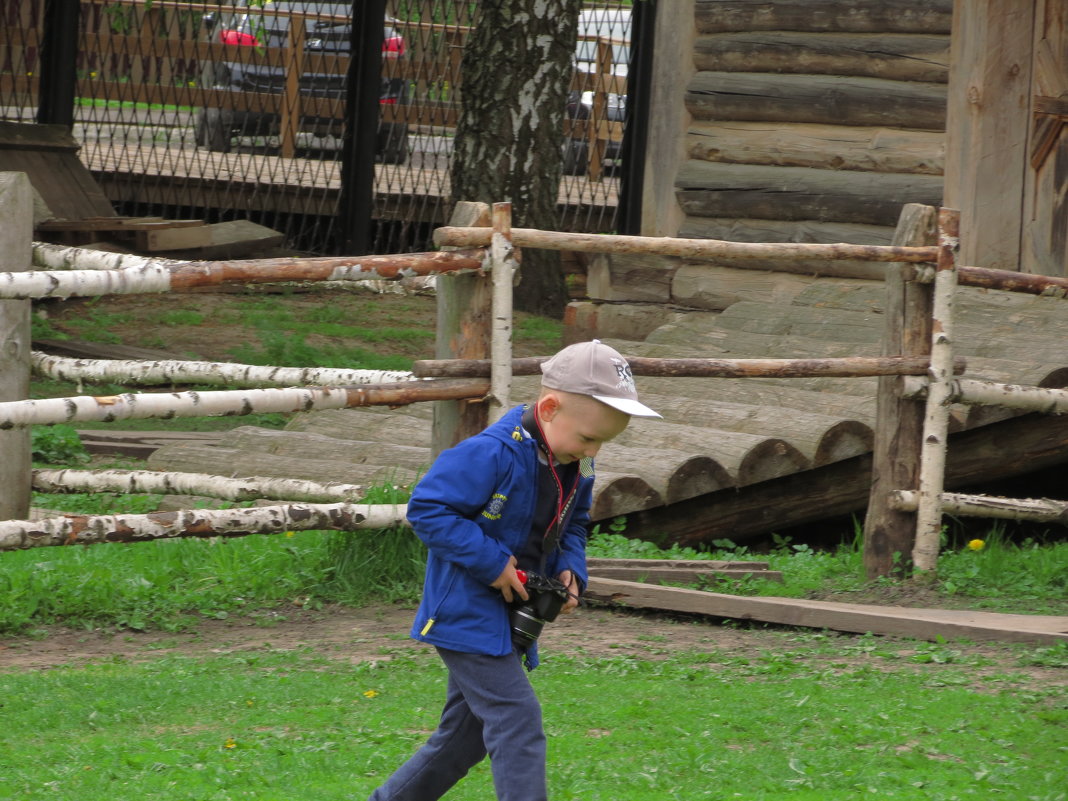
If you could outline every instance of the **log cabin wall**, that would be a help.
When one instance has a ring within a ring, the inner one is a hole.
[[[902,205],[913,202],[936,206],[942,204],[947,88],[953,3],[949,0],[681,0],[658,9],[657,50],[643,214],[643,234],[758,242],[838,242],[889,245]],[[688,309],[721,310],[737,300],[788,301],[813,279],[806,276],[739,271],[726,262],[710,267],[667,258],[599,257],[588,266],[588,303],[575,303],[568,309],[569,336],[642,336]],[[809,265],[826,276],[836,274],[828,265]]]
[[[940,204],[942,195],[943,149],[952,7],[950,0],[780,0],[771,3],[733,0],[696,0],[695,72],[684,99],[693,120],[686,137],[686,159],[676,177],[677,196],[685,217],[677,235],[751,241],[842,242],[888,244],[903,203]]]

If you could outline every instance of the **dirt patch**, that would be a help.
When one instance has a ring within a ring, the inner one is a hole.
[[[1068,687],[1068,670],[1019,665],[1019,649],[993,644],[927,644],[889,637],[871,638],[787,628],[748,628],[712,619],[590,607],[562,617],[546,628],[541,638],[545,654],[561,653],[593,657],[631,657],[655,661],[677,653],[707,654],[706,667],[714,668],[718,661],[742,658],[757,664],[770,660],[804,661],[807,668],[843,671],[865,667],[881,670],[935,671],[953,663],[966,663],[979,688],[983,677],[1009,675],[1020,688]],[[0,639],[0,670],[38,670],[116,660],[139,662],[167,656],[205,657],[236,652],[311,650],[322,657],[354,664],[369,661],[384,662],[400,656],[430,655],[430,648],[407,638],[414,610],[393,604],[358,608],[332,606],[317,611],[294,607],[241,618],[201,621],[194,629],[180,633],[101,630],[87,631],[54,627],[38,632],[38,636]]]

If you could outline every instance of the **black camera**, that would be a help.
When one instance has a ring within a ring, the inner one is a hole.
[[[517,598],[512,602],[510,613],[511,629],[514,643],[523,648],[527,647],[537,640],[545,624],[555,620],[568,598],[568,592],[565,586],[558,580],[532,572],[517,571],[528,595],[528,601]]]

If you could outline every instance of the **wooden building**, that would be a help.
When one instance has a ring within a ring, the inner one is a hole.
[[[643,234],[759,241],[887,243],[902,203],[944,204],[962,210],[963,263],[1049,274],[1064,274],[1068,260],[1068,204],[1065,199],[1068,170],[1068,45],[1066,0],[680,0],[660,6],[643,213]]]

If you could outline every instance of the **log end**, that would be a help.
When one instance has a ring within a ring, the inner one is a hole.
[[[812,467],[817,467],[869,452],[873,449],[874,432],[871,427],[861,422],[852,420],[845,420],[831,426],[820,438],[813,459]]]

